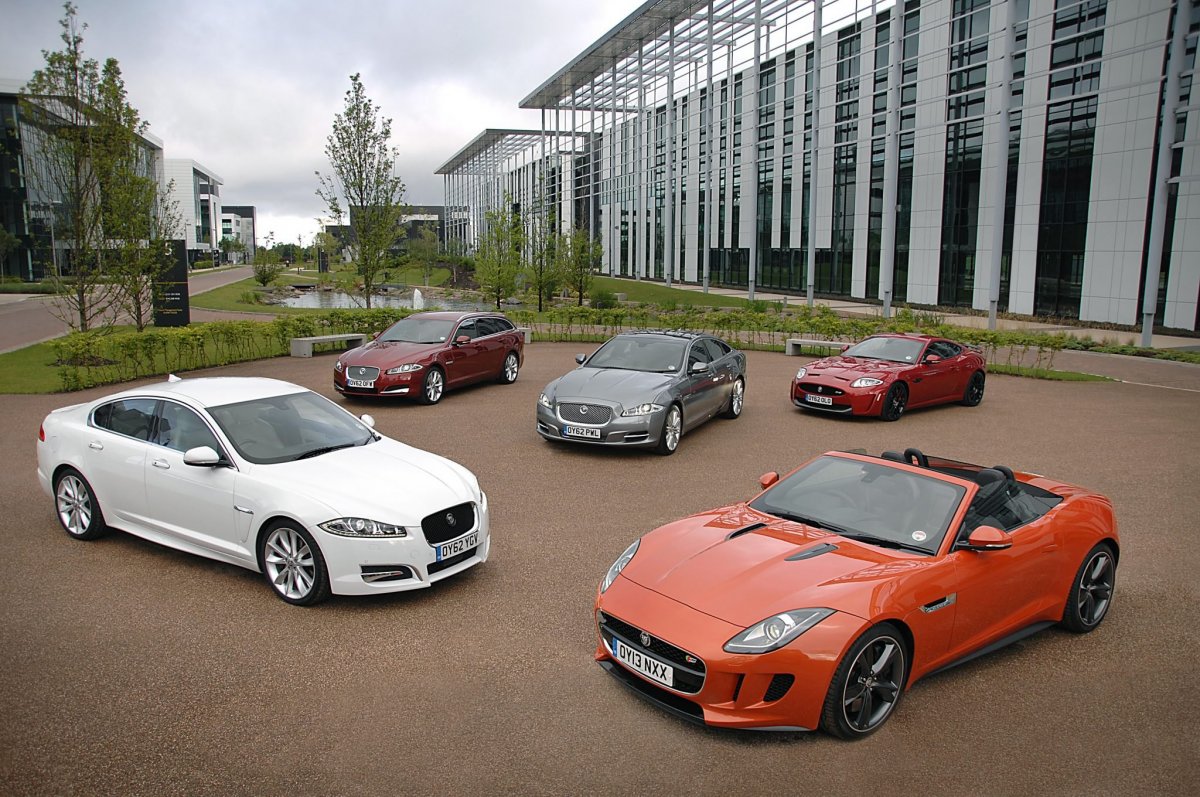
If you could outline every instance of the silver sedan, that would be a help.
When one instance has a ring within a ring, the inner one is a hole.
[[[577,355],[578,368],[548,384],[538,399],[537,430],[547,440],[634,447],[653,447],[659,454],[670,455],[677,449],[682,435],[718,414],[726,418],[738,418],[744,405],[746,356],[714,336],[685,332],[643,331],[618,334],[589,356]]]

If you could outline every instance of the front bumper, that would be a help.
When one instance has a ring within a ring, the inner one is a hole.
[[[888,384],[867,388],[853,388],[842,382],[835,383],[817,378],[806,377],[803,381],[793,379],[791,390],[791,398],[794,405],[800,408],[838,414],[871,416],[880,414]],[[818,403],[810,398],[829,399],[831,404]]]
[[[332,592],[341,595],[365,595],[398,592],[425,588],[486,561],[490,552],[490,521],[486,494],[476,506],[476,525],[459,538],[478,532],[479,538],[475,546],[442,562],[437,561],[436,550],[426,541],[418,527],[409,537],[376,539],[349,537],[331,534],[318,527],[311,527],[327,566]]]
[[[334,372],[333,387],[338,393],[348,396],[369,398],[408,397],[419,395],[421,389],[425,373],[425,369],[399,374],[389,375],[381,371],[371,388],[348,387],[344,374]]]
[[[698,691],[690,694],[659,684],[617,660],[610,643],[611,633],[598,624],[597,663],[638,695],[678,717],[710,726],[756,730],[799,731],[816,729],[832,677],[848,646],[866,626],[861,619],[838,611],[783,648],[764,654],[729,654],[722,649],[725,643],[743,628],[718,620],[619,576],[607,592],[597,598],[596,609],[700,659],[706,675]],[[675,664],[659,655],[636,640],[620,639],[646,656],[671,666]]]
[[[538,402],[537,409],[537,431],[544,438],[552,440],[586,444],[633,447],[654,446],[658,443],[666,410],[659,410],[649,415],[622,417],[618,406],[613,405],[611,419],[603,424],[568,423],[551,410]],[[596,439],[565,435],[563,431],[567,426],[596,429],[600,435]],[[600,403],[588,399],[589,404]]]

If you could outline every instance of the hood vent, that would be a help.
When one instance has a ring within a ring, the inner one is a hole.
[[[767,524],[762,522],[757,522],[736,530],[732,532],[726,537],[726,541],[731,540],[737,537],[756,530],[762,528],[766,527]]]
[[[822,543],[787,557],[786,561],[798,561],[812,558],[838,549],[836,545],[829,543]]]

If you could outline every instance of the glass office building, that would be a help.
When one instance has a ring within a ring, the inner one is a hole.
[[[650,0],[526,97],[520,106],[540,111],[540,130],[486,130],[443,165],[448,236],[471,248],[491,209],[508,200],[523,215],[551,215],[562,228],[585,227],[603,243],[606,274],[893,303],[968,308],[1134,325],[1149,318],[1167,328],[1196,330],[1200,292],[1200,174],[1196,160],[1197,114],[1190,101],[1200,9],[1190,0]]]

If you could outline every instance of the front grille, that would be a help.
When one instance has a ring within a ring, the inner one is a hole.
[[[800,389],[807,393],[830,396],[840,396],[846,394],[841,389],[825,385],[814,383],[800,383]]]
[[[772,679],[767,690],[763,698],[764,702],[771,702],[776,701],[784,697],[795,681],[795,677],[790,674],[776,674]]]
[[[599,425],[608,423],[612,417],[612,409],[604,405],[593,404],[559,403],[558,408],[558,414],[562,420],[573,423]]]
[[[350,366],[345,369],[345,374],[348,379],[365,380],[371,381],[377,379],[380,369],[376,367]]]
[[[436,545],[461,536],[469,532],[475,525],[475,509],[473,503],[466,503],[433,513],[423,519],[421,524],[425,538],[430,545]]]
[[[471,548],[461,553],[444,560],[430,564],[427,569],[428,574],[432,576],[437,573],[452,567],[473,557],[476,552],[476,548]]]
[[[600,628],[602,636],[611,648],[613,636],[617,636],[627,645],[671,664],[674,669],[674,689],[693,694],[699,692],[704,683],[706,671],[705,663],[697,657],[656,637],[650,636],[650,645],[643,645],[641,640],[642,630],[606,613],[600,613],[601,623]]]

